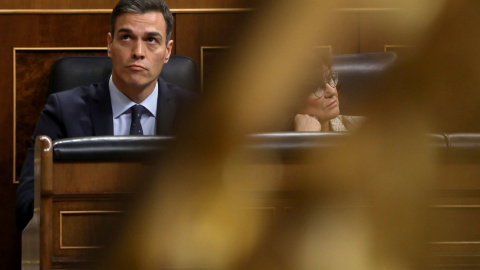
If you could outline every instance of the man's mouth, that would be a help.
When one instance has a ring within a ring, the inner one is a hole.
[[[131,65],[129,65],[128,68],[132,70],[139,71],[147,70],[144,66],[133,64]]]

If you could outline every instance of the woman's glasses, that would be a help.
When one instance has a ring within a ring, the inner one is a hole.
[[[317,89],[313,91],[313,94],[318,98],[322,98],[325,93],[326,88],[326,84],[330,85],[333,88],[335,88],[338,82],[338,76],[337,72],[332,72],[327,80],[327,83],[323,84],[325,85],[320,85]]]

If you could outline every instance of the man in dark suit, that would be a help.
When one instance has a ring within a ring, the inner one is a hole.
[[[39,135],[49,135],[52,140],[71,137],[111,135],[171,135],[175,123],[191,104],[195,94],[165,82],[159,76],[163,66],[168,61],[173,45],[171,38],[173,23],[173,16],[163,0],[120,0],[112,11],[110,32],[107,36],[108,54],[112,61],[112,74],[107,81],[50,95],[37,123],[34,131],[33,140]],[[33,148],[29,148],[20,178],[15,207],[17,227],[22,230],[27,225],[33,214]]]

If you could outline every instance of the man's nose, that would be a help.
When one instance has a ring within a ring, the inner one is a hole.
[[[145,51],[144,46],[141,40],[138,40],[138,41],[134,43],[132,50],[132,57],[136,59],[143,59],[145,56]]]

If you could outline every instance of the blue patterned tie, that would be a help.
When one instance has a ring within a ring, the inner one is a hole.
[[[144,111],[144,107],[141,105],[135,105],[131,107],[132,117],[130,131],[130,135],[143,135],[143,131],[140,120],[141,120],[141,117]]]

